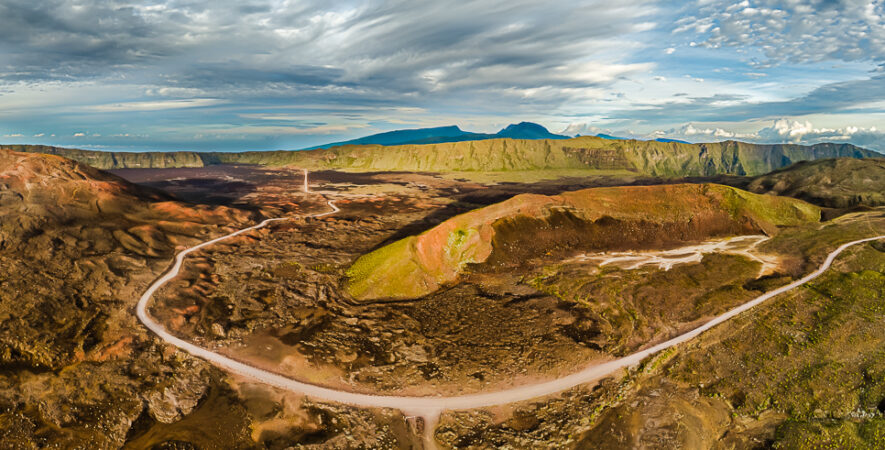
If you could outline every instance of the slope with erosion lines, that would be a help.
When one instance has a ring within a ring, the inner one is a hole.
[[[788,198],[753,194],[734,188],[711,183],[586,189],[553,196],[522,194],[503,202],[456,216],[421,234],[400,240],[360,257],[347,271],[349,295],[360,301],[405,299],[421,297],[457,280],[467,270],[505,270],[540,256],[571,256],[578,250],[606,250],[659,248],[716,236],[766,233],[775,234],[778,226],[792,226],[819,221],[819,208],[802,201]]]

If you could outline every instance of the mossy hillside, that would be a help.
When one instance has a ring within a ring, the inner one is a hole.
[[[639,374],[629,392],[622,395],[617,405],[604,411],[600,421],[581,440],[605,448],[631,448],[655,438],[661,447],[752,448],[765,441],[766,448],[803,449],[842,448],[883,448],[882,414],[885,409],[885,355],[881,330],[885,319],[885,276],[885,246],[871,243],[852,247],[840,255],[830,269],[812,282],[775,298],[699,336],[693,342],[673,348],[677,353],[656,368]],[[824,232],[814,224],[778,234],[770,240],[771,246],[805,256],[807,249],[827,248],[826,254],[846,240],[885,234],[885,215],[867,212],[861,217],[826,226],[836,230]],[[746,283],[743,288],[765,292],[789,280],[768,286]],[[816,243],[803,247],[795,245],[799,235]],[[644,427],[646,417],[655,417],[655,427]],[[663,429],[674,431],[663,435],[658,432]],[[859,224],[867,226],[865,235]],[[723,420],[705,420],[714,416]],[[706,445],[687,445],[702,442]]]
[[[357,298],[374,297],[409,298],[421,296],[425,289],[424,272],[414,259],[401,257],[413,252],[416,238],[412,236],[383,247],[360,258],[346,271],[346,276],[352,281],[348,286],[350,294]]]
[[[737,192],[734,188],[716,185],[685,185],[597,188],[571,192],[556,196],[523,194],[503,202],[454,217],[410,240],[410,244],[395,243],[359,258],[348,273],[350,295],[361,300],[392,298],[399,299],[425,295],[448,283],[455,282],[470,264],[484,263],[496,252],[495,262],[509,257],[519,259],[530,258],[558,245],[557,240],[568,240],[566,247],[587,245],[597,247],[621,241],[638,244],[673,243],[679,240],[701,239],[714,235],[765,231],[774,232],[777,226],[789,226],[818,220],[817,208],[800,201]],[[548,222],[567,216],[566,224]],[[593,228],[596,221],[615,223]],[[658,234],[652,236],[643,236],[643,230]],[[598,238],[587,234],[606,233]],[[507,229],[502,223],[516,224]],[[528,220],[532,225],[520,224]]]
[[[879,417],[873,417],[868,419],[858,420],[789,420],[779,427],[776,432],[772,448],[777,450],[784,449],[807,450],[830,449],[862,449],[881,450],[885,449],[885,418]]]
[[[492,251],[491,242],[492,232],[491,225],[495,218],[519,214],[534,215],[539,214],[544,205],[553,202],[549,197],[532,194],[522,194],[506,201],[468,212],[450,219],[419,235],[406,238],[388,245],[362,256],[346,271],[348,291],[356,299],[403,299],[420,297],[436,290],[456,278],[469,264],[484,261]]]
[[[885,211],[881,210],[877,212],[864,212],[847,214],[816,226],[779,229],[778,237],[760,245],[760,250],[769,253],[775,253],[783,255],[781,270],[797,277],[802,274],[812,271],[822,263],[827,254],[840,245],[855,240],[877,235],[882,233],[880,222],[885,216]]]
[[[773,233],[776,226],[797,226],[811,222],[819,221],[821,216],[821,209],[808,203],[790,198],[755,194],[732,187],[716,185],[709,188],[722,196],[722,205],[737,219],[746,218],[754,221],[764,230],[769,233]]]
[[[724,208],[736,220],[749,219],[772,226],[795,226],[820,220],[820,208],[806,202],[786,197],[755,194],[733,187],[715,184],[677,184],[675,185],[598,188],[593,189],[593,195],[589,195],[584,191],[569,192],[561,194],[568,204],[575,207],[587,218],[595,219],[614,211],[621,217],[648,219],[654,217],[671,219],[675,220],[692,217],[714,208]]]

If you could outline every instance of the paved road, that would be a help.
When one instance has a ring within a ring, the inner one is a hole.
[[[423,417],[430,430],[442,410],[462,410],[493,406],[527,400],[557,393],[579,385],[595,381],[628,367],[635,366],[648,356],[690,340],[702,333],[778,295],[796,288],[820,276],[830,267],[837,256],[851,246],[885,238],[885,235],[857,240],[844,244],[829,254],[821,266],[814,272],[785,286],[775,289],[718,316],[700,327],[649,348],[622,358],[591,366],[573,374],[549,381],[492,392],[447,397],[439,396],[414,397],[364,394],[327,388],[302,382],[271,372],[254,367],[208,350],[174,336],[148,314],[147,305],[156,291],[179,274],[185,257],[189,254],[218,242],[288,218],[266,219],[258,224],[203,243],[183,251],[176,256],[174,264],[170,270],[152,284],[139,300],[136,311],[140,321],[163,340],[193,355],[239,375],[246,376],[279,388],[303,394],[317,399],[342,403],[362,407],[395,408],[410,416]],[[333,201],[328,201],[331,211],[307,217],[323,217],[339,211]]]

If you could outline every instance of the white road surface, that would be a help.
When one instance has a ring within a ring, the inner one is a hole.
[[[221,241],[288,218],[274,218],[184,250],[177,255],[170,270],[154,282],[140,298],[136,310],[138,319],[162,340],[228,371],[283,389],[306,395],[319,400],[336,402],[361,407],[398,409],[407,415],[423,417],[427,428],[431,429],[442,410],[463,410],[494,406],[533,399],[558,393],[580,385],[596,381],[623,369],[637,365],[648,356],[690,340],[702,333],[778,295],[796,288],[818,277],[826,271],[840,253],[852,246],[885,238],[885,235],[853,241],[842,245],[832,252],[818,269],[804,277],[780,288],[775,289],[720,315],[701,326],[669,340],[622,358],[590,366],[578,372],[553,380],[491,392],[454,396],[431,396],[417,397],[363,394],[323,387],[303,382],[252,366],[206,349],[172,335],[148,314],[147,307],[152,297],[158,289],[178,275],[187,255]],[[339,212],[333,201],[328,201],[331,211],[307,217],[322,217]]]

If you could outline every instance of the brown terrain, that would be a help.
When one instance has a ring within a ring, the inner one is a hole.
[[[224,206],[202,206],[178,201],[163,192],[139,187],[120,178],[56,156],[1,151],[0,156],[0,384],[0,448],[154,448],[202,448],[276,446],[275,442],[347,442],[351,433],[359,433],[370,446],[400,446],[412,439],[401,416],[386,411],[368,412],[317,404],[244,381],[232,380],[213,367],[156,341],[133,317],[135,301],[148,284],[166,268],[176,250],[250,224],[258,217],[253,213]]]
[[[750,178],[661,179],[632,174],[572,176],[528,182],[503,182],[430,173],[317,171],[310,174],[312,193],[301,192],[303,173],[295,168],[234,165],[163,169],[120,169],[112,175],[59,157],[2,151],[0,163],[0,441],[13,447],[152,448],[420,448],[420,437],[402,413],[325,404],[228,374],[154,339],[133,317],[135,300],[180,249],[270,217],[294,218],[214,245],[189,257],[181,275],[161,290],[149,311],[174,334],[217,352],[303,381],[352,391],[424,395],[487,391],[556,377],[673,337],[736,305],[808,273],[836,244],[885,231],[885,214],[871,207],[822,224],[818,207],[788,198],[753,194],[717,184],[683,184],[716,181],[746,187]],[[656,356],[639,368],[548,398],[485,410],[446,413],[431,435],[442,448],[741,448],[776,444],[792,448],[805,437],[844,431],[847,439],[877,434],[880,425],[863,415],[881,410],[880,306],[885,248],[873,243],[849,252],[829,275],[693,342]],[[779,262],[774,270],[760,277],[760,262],[739,254],[708,254],[700,261],[671,268],[600,266],[581,254],[676,248],[737,234],[769,235],[757,250]],[[341,213],[305,220],[298,216],[327,210],[325,199],[335,199]],[[826,390],[828,380],[841,380],[845,390]],[[423,288],[403,293],[403,285]],[[358,268],[372,268],[367,279]]]
[[[388,173],[354,174],[323,172],[310,175],[316,192],[335,197],[343,212],[320,219],[297,220],[245,237],[225,241],[192,258],[180,277],[162,289],[151,313],[176,334],[259,367],[315,383],[355,391],[420,395],[497,389],[565,374],[590,362],[628,353],[651,341],[662,340],[749,297],[753,293],[738,286],[754,279],[759,267],[739,256],[712,256],[700,266],[680,266],[649,280],[642,274],[601,274],[589,264],[568,266],[600,280],[600,287],[621,283],[624,290],[635,290],[634,308],[607,301],[612,312],[586,301],[576,302],[548,288],[548,265],[562,261],[580,249],[660,248],[720,235],[776,232],[776,223],[713,206],[724,204],[732,188],[683,185],[594,190],[592,199],[581,191],[562,194],[575,208],[589,212],[626,198],[640,198],[641,203],[623,205],[622,220],[629,210],[648,218],[655,205],[667,219],[662,222],[632,222],[633,237],[616,233],[624,224],[598,214],[583,222],[560,212],[535,224],[527,213],[553,201],[540,194],[515,198],[523,214],[494,224],[503,240],[518,236],[514,226],[530,228],[534,243],[487,241],[499,249],[516,249],[519,253],[492,253],[488,263],[473,268],[461,283],[395,302],[355,298],[348,291],[350,281],[345,272],[362,255],[425,229],[424,237],[443,230],[442,244],[428,248],[444,248],[451,226],[440,220],[480,205],[462,199],[489,198],[489,191],[525,190],[541,192],[558,189],[552,184],[497,186],[447,180],[429,175]],[[789,224],[819,220],[814,207],[787,213]],[[668,295],[651,305],[644,301],[656,284],[675,283]],[[248,192],[248,199],[259,198],[277,190],[273,179],[265,179],[257,192]],[[497,218],[507,202],[457,217],[469,221],[472,213]],[[279,169],[279,182],[293,186],[302,172]],[[197,196],[202,182],[180,180],[180,187]],[[669,217],[666,212],[682,203],[695,209]],[[297,197],[319,205],[318,195]],[[575,241],[578,236],[597,236],[592,242]],[[254,168],[225,168],[243,174]],[[644,325],[637,327],[630,315],[640,318]],[[375,272],[384,275],[398,272],[384,269]],[[682,222],[693,216],[710,219]],[[388,281],[369,284],[391,286]]]

